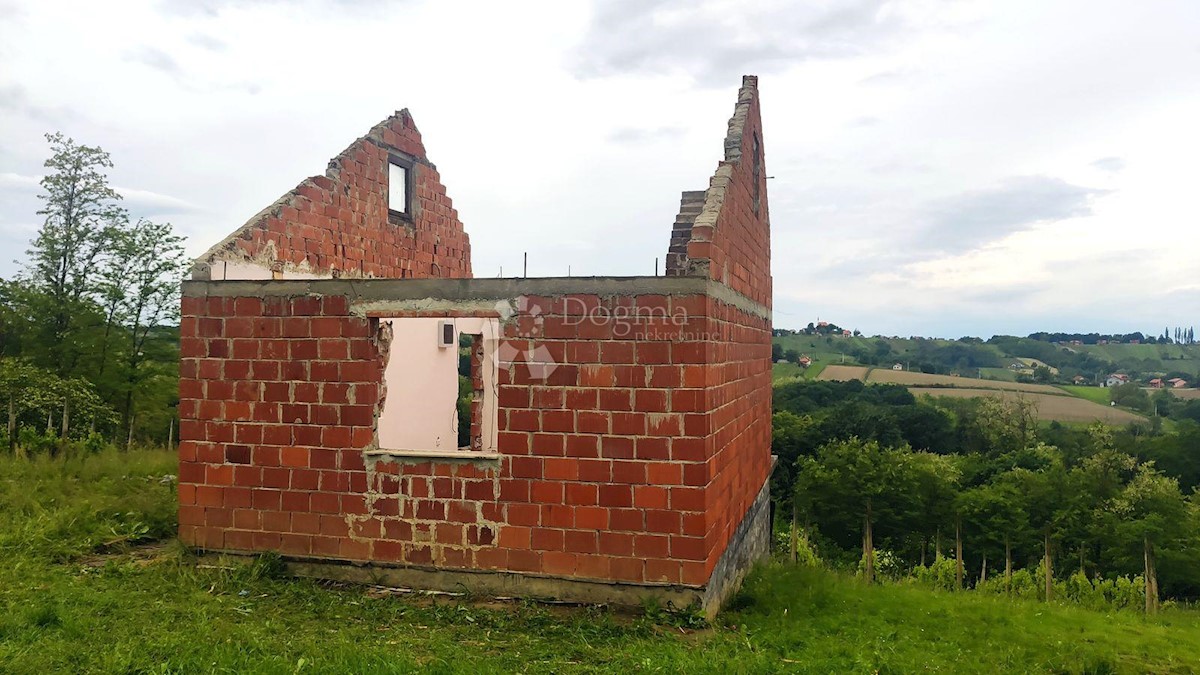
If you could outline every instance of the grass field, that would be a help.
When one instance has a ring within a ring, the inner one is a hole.
[[[859,366],[832,365],[825,368],[818,380],[840,380],[858,379],[871,383],[890,383],[906,385],[914,394],[958,398],[973,398],[981,396],[1020,397],[1035,402],[1040,420],[1071,422],[1089,422],[1098,420],[1113,424],[1146,421],[1144,417],[1125,410],[1109,407],[1107,390],[1095,387],[1063,387],[937,375]],[[1096,394],[1097,390],[1103,394],[1102,400]]]
[[[464,598],[404,596],[376,589],[283,578],[268,558],[250,566],[197,561],[170,538],[174,530],[173,455],[160,452],[141,452],[66,462],[0,460],[0,671],[16,673],[140,672],[397,673],[420,672],[740,672],[1056,672],[1194,672],[1200,647],[1200,612],[1174,609],[1149,620],[1133,611],[1102,612],[980,595],[936,592],[910,586],[869,587],[830,572],[772,564],[756,569],[728,611],[707,627],[686,616],[658,610],[620,613],[602,608],[569,608]]]
[[[1061,385],[1061,389],[1072,395],[1092,402],[1098,404],[1107,406],[1110,401],[1110,390],[1102,387],[1089,386]]]
[[[1179,371],[1193,373],[1200,372],[1200,345],[1150,345],[1110,344],[1108,345],[1097,345],[1071,346],[1073,350],[1085,352],[1114,363],[1123,362],[1139,361],[1142,366],[1141,370],[1156,370],[1164,372]]]
[[[173,471],[174,457],[165,453],[136,453],[69,462],[0,462],[0,670],[10,673],[359,673],[650,673],[833,673],[997,673],[1191,673],[1200,649],[1200,613],[1170,609],[1151,621],[1130,610],[1110,613],[963,593],[934,592],[911,586],[867,586],[834,573],[777,565],[760,567],[714,626],[704,627],[662,611],[624,614],[602,608],[549,608],[544,605],[401,596],[368,587],[334,585],[282,578],[268,561],[244,567],[206,560],[200,565],[168,537],[174,526],[174,487],[162,475]]]
[[[986,396],[1005,398],[1022,398],[1032,402],[1036,406],[1038,418],[1043,420],[1065,422],[1090,422],[1099,420],[1109,424],[1126,424],[1132,422],[1145,422],[1146,418],[1125,410],[1070,396],[989,389],[949,388],[932,388],[910,387],[909,390],[915,395],[929,395],[935,397],[971,398]]]
[[[1008,382],[1016,382],[1016,373],[1008,368],[981,368],[980,371],[983,379],[1007,381]]]
[[[816,379],[822,371],[825,365],[822,363],[813,363],[809,368],[805,369],[794,363],[776,363],[772,365],[772,379],[775,384],[783,384],[794,381]]]

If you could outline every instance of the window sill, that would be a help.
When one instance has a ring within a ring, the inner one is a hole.
[[[495,461],[500,459],[501,455],[496,452],[453,450],[409,450],[373,449],[364,451],[364,456],[372,457],[457,460],[462,461]]]

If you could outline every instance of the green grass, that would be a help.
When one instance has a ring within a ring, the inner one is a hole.
[[[795,363],[779,363],[773,364],[772,368],[773,382],[777,385],[795,381],[815,379],[825,367],[826,363],[820,362],[812,364],[809,368],[805,369]]]
[[[1175,609],[1149,620],[1132,611],[1106,613],[965,593],[943,593],[910,586],[869,587],[830,572],[772,564],[759,567],[712,629],[685,629],[661,611],[653,617],[594,608],[553,608],[531,603],[498,604],[455,598],[426,598],[380,594],[364,588],[281,578],[270,561],[246,567],[205,559],[201,565],[171,538],[174,487],[161,476],[174,472],[171,455],[146,452],[69,462],[0,463],[0,671],[37,673],[116,672],[691,672],[1193,672],[1200,649],[1200,613]]]
[[[1102,387],[1069,385],[1060,385],[1060,388],[1074,396],[1081,398],[1103,405],[1109,405],[1110,401],[1110,390]]]
[[[1007,368],[980,368],[980,373],[982,378],[987,379],[1010,382],[1016,382],[1017,380],[1015,372]]]

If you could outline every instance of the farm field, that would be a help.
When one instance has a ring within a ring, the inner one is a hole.
[[[1200,399],[1200,389],[1192,388],[1188,389],[1173,389],[1167,390],[1173,395],[1179,398],[1186,400]],[[1147,390],[1151,393],[1158,391],[1159,390]]]
[[[1098,345],[1071,346],[1070,350],[1085,352],[1114,363],[1138,361],[1143,365],[1142,370],[1200,372],[1200,346],[1167,344],[1155,345],[1108,344]]]
[[[863,366],[848,366],[832,365],[826,367],[818,379],[842,381],[852,379],[858,379],[873,383],[889,383],[916,386],[941,386],[961,388],[1021,391],[1051,395],[1062,395],[1063,391],[1050,385],[1032,384],[928,374],[879,368],[870,368]]]
[[[1110,400],[1111,393],[1109,389],[1103,387],[1068,385],[1062,385],[1060,388],[1064,391],[1074,396],[1102,405],[1108,405]]]
[[[1194,673],[1200,646],[1200,612],[1172,608],[1149,620],[1136,611],[1101,611],[979,594],[938,592],[911,585],[866,586],[848,575],[772,562],[755,570],[728,609],[710,626],[688,614],[657,608],[621,612],[601,607],[551,607],[529,602],[495,602],[463,596],[421,597],[374,588],[286,578],[269,557],[248,566],[208,558],[202,563],[175,542],[174,454],[151,451],[106,454],[68,461],[0,459],[0,671],[16,673],[104,672],[439,673],[715,672]]]
[[[1115,408],[1072,396],[1010,391],[1003,391],[995,389],[937,388],[908,387],[914,395],[927,395],[938,397],[971,398],[986,396],[1014,399],[1021,398],[1033,402],[1036,407],[1038,418],[1043,420],[1065,422],[1085,422],[1100,421],[1115,425],[1147,421],[1143,417],[1122,409]]]
[[[984,379],[1000,380],[1011,382],[1016,382],[1016,373],[1008,368],[981,368],[980,372]]]

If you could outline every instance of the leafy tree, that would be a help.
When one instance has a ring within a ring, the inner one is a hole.
[[[126,295],[118,310],[128,332],[129,341],[125,366],[125,397],[123,409],[124,423],[128,430],[133,413],[134,389],[148,376],[140,368],[145,359],[147,342],[151,337],[153,329],[165,322],[177,322],[179,314],[179,288],[187,263],[183,250],[183,237],[173,234],[170,224],[159,224],[144,220],[140,220],[131,227],[120,231],[113,260],[133,270]]]
[[[1028,515],[1030,527],[1041,535],[1043,546],[1042,554],[1044,574],[1045,597],[1048,602],[1053,596],[1053,544],[1070,509],[1064,507],[1062,497],[1067,494],[1067,472],[1061,461],[1056,461],[1047,468],[1036,472],[1020,468],[1008,472],[998,478],[999,482],[1009,484],[1021,498],[1021,506]]]
[[[1110,389],[1110,400],[1118,405],[1145,412],[1151,412],[1151,404],[1149,396],[1137,383],[1131,381],[1117,386]]]
[[[983,557],[985,570],[987,553],[1002,550],[1005,562],[1005,587],[1011,589],[1013,568],[1013,545],[1022,547],[1030,540],[1029,515],[1025,509],[1024,500],[1012,481],[1002,481],[978,486],[963,492],[959,498],[958,507],[966,526],[974,533]],[[986,572],[982,572],[981,581],[985,580]]]
[[[920,563],[923,568],[926,563],[926,552],[931,539],[935,548],[935,558],[941,556],[940,539],[941,527],[950,521],[961,476],[961,470],[950,457],[928,453],[915,453],[912,457],[912,465],[916,508],[910,528],[920,535]]]
[[[908,451],[888,448],[877,442],[851,438],[829,443],[820,449],[816,457],[805,457],[800,460],[796,488],[796,498],[802,511],[816,519],[823,533],[845,545],[847,532],[860,531],[866,580],[870,583],[874,575],[875,531],[877,527],[897,533],[905,522],[909,522],[916,509],[914,496],[915,476]],[[862,526],[855,528],[853,522],[858,519]]]
[[[1126,544],[1135,550],[1140,546],[1143,560],[1143,573],[1145,581],[1145,609],[1147,613],[1156,613],[1159,603],[1159,590],[1157,570],[1158,551],[1179,543],[1189,532],[1196,516],[1194,507],[1185,500],[1175,479],[1164,476],[1151,465],[1142,465],[1133,479],[1112,503],[1112,510],[1120,516],[1115,527]]]
[[[87,315],[90,308],[86,302],[95,290],[98,268],[107,252],[114,231],[126,221],[126,212],[116,204],[120,197],[108,184],[106,170],[113,166],[109,155],[100,148],[77,144],[60,133],[46,135],[53,153],[44,165],[50,170],[40,182],[44,192],[38,196],[46,203],[39,212],[45,219],[28,252],[25,279],[43,295],[45,320],[41,336],[47,355],[45,364],[60,373],[70,373],[77,363],[81,349],[75,339],[80,317]]]

